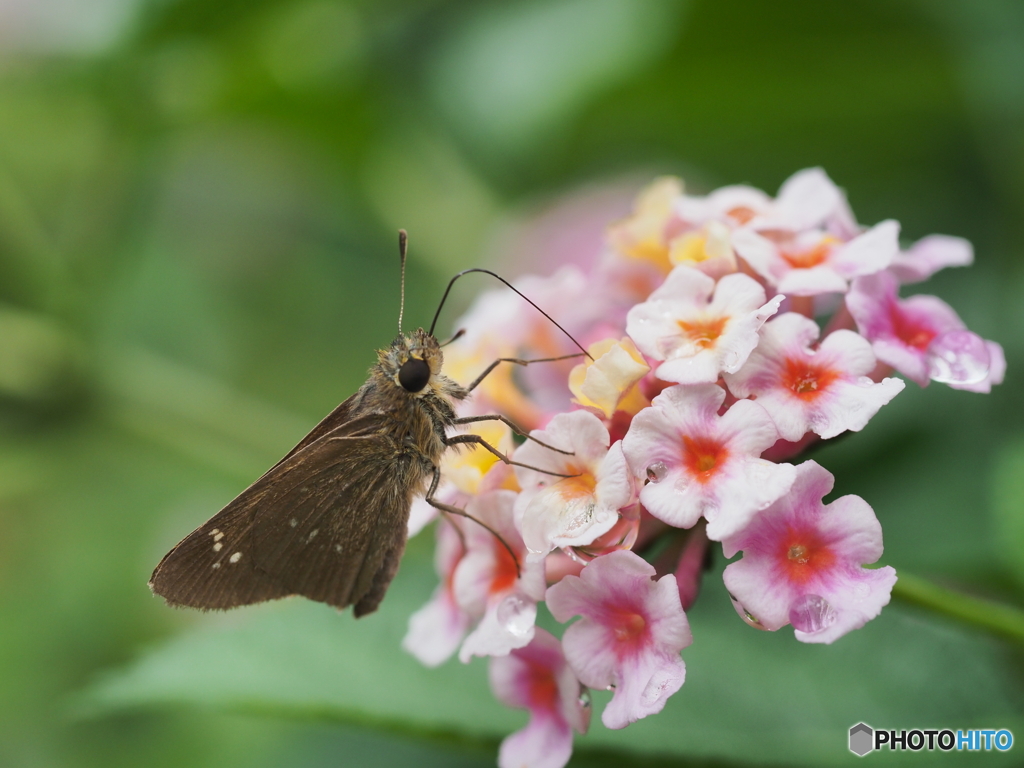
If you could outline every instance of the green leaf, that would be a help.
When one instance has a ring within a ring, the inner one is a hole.
[[[880,618],[829,647],[797,643],[789,628],[773,634],[750,630],[735,616],[716,572],[691,615],[695,641],[683,654],[688,668],[688,681],[662,712],[620,731],[605,730],[598,717],[610,694],[598,692],[590,734],[577,739],[577,750],[600,750],[816,766],[848,761],[847,728],[861,720],[879,728],[1024,728],[1024,703],[1005,673],[1002,647],[996,641],[932,623],[912,611],[890,605]],[[416,540],[380,612],[359,622],[304,600],[276,604],[211,618],[194,633],[177,638],[91,688],[80,703],[95,713],[128,707],[167,704],[209,706],[369,724],[421,733],[453,734],[472,739],[500,739],[526,722],[524,714],[503,709],[489,694],[484,661],[463,665],[453,660],[437,670],[424,669],[398,647],[410,612],[426,599],[435,581],[430,569],[427,541]],[[985,759],[999,761],[999,755],[987,752]]]
[[[1004,449],[997,459],[993,479],[993,510],[995,533],[995,539],[1001,559],[1020,586],[1024,587],[1024,443],[1015,443]]]

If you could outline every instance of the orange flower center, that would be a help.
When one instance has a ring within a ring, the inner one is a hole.
[[[728,318],[724,317],[699,320],[691,322],[682,320],[676,322],[684,334],[700,348],[705,349],[714,345],[715,341],[719,338],[724,330]]]
[[[744,206],[739,206],[727,211],[727,215],[741,225],[745,224],[755,217],[755,211],[748,207]]]
[[[568,466],[563,473],[577,476],[560,479],[554,487],[561,498],[568,502],[583,497],[594,495],[596,487],[596,477],[589,471],[573,466]]]
[[[787,359],[782,375],[782,381],[784,385],[798,396],[806,400],[814,399],[824,391],[839,377],[839,373],[833,369],[817,366],[800,359]]]
[[[787,263],[795,269],[808,269],[819,265],[825,261],[832,249],[834,240],[826,238],[810,249],[796,250],[781,248],[780,253]]]
[[[511,554],[500,541],[495,538],[493,543],[494,549],[494,568],[489,589],[490,595],[499,594],[510,590],[518,577],[516,563]]]
[[[644,617],[636,613],[628,612],[620,615],[617,619],[613,632],[616,640],[620,642],[627,642],[634,641],[644,632],[646,625]]]
[[[795,531],[791,530],[781,543],[781,555],[780,560],[787,576],[790,581],[799,584],[805,583],[818,573],[828,570],[834,565],[836,558],[834,553],[823,539],[814,531]]]
[[[683,458],[683,464],[699,482],[706,482],[710,480],[715,470],[729,455],[727,450],[718,442],[709,438],[684,436],[682,439],[684,451]]]
[[[527,662],[530,668],[529,691],[528,697],[533,708],[553,710],[558,701],[559,695],[557,682],[551,670],[535,662]]]
[[[921,350],[925,350],[937,334],[931,329],[909,318],[901,312],[893,301],[889,308],[890,317],[895,335],[908,346]]]

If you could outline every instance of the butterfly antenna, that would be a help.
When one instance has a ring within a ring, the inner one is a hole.
[[[407,232],[403,229],[399,229],[399,247],[401,267],[400,308],[398,323],[398,329],[400,336],[402,332],[404,309],[405,285],[406,262],[408,237]]]
[[[481,273],[489,275],[502,283],[536,309],[575,344],[585,356],[593,360],[592,356],[581,346],[577,340],[547,313],[510,283],[499,275],[489,270],[481,268],[470,268],[457,273],[450,281],[444,293],[431,324],[429,332],[432,335],[442,309],[455,282],[464,275],[471,273]]]

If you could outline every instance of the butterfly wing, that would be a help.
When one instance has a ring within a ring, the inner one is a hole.
[[[275,499],[256,511],[253,532],[253,547],[257,565],[277,578],[292,593],[342,608],[355,603],[357,616],[373,611],[394,575],[405,544],[409,511],[413,492],[420,489],[424,472],[421,461],[384,435],[369,437],[325,437],[302,454],[302,471],[283,475],[275,484]],[[319,465],[309,473],[304,469],[310,464]],[[375,603],[371,591],[380,593]]]
[[[348,435],[351,421],[292,452],[210,520],[179,543],[156,568],[149,586],[171,604],[206,609],[224,609],[297,594],[341,608],[355,603],[357,616],[375,609],[393,577],[404,546],[408,513],[413,491],[418,489],[425,475],[422,460],[402,450],[385,434]]]
[[[372,434],[379,425],[379,417],[373,413],[362,413],[358,405],[363,395],[362,389],[340,404],[317,424],[298,444],[265,474],[268,474],[295,455],[328,434],[353,436],[363,434]]]

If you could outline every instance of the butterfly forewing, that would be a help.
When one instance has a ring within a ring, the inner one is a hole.
[[[357,606],[357,615],[373,610],[392,579],[404,546],[414,462],[385,435],[373,434],[381,423],[372,413],[349,419],[350,398],[319,424],[299,445],[224,509],[182,541],[158,564],[151,582],[152,589],[172,604],[205,609],[225,609],[297,594],[341,608],[359,602],[373,590],[380,593]]]
[[[225,609],[288,596],[289,592],[268,574],[257,568],[251,554],[251,533],[255,507],[260,501],[260,492],[251,487],[211,519],[187,537],[165,556],[155,570],[150,582],[151,589],[172,604],[203,609]]]

